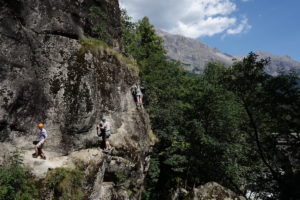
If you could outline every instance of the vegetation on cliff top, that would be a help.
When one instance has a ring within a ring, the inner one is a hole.
[[[82,46],[81,47],[79,51],[79,55],[82,55],[89,51],[94,54],[97,55],[101,55],[104,53],[110,55],[111,55],[123,66],[129,67],[129,69],[131,69],[137,72],[139,72],[139,69],[136,62],[133,58],[127,57],[119,53],[115,50],[107,45],[106,43],[101,40],[94,38],[84,38],[80,40]]]

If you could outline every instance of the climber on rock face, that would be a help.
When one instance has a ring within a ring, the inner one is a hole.
[[[43,146],[48,135],[47,131],[43,128],[45,126],[41,123],[37,124],[37,126],[39,130],[39,139],[38,141],[34,141],[33,143],[35,146],[35,153],[33,155],[34,158],[37,158],[38,156],[42,156],[40,157],[45,160],[46,158],[45,154],[43,150]]]
[[[104,150],[107,151],[111,149],[110,142],[109,144],[108,138],[110,137],[111,133],[111,127],[109,122],[108,122],[106,117],[102,117],[101,120],[100,124],[97,127],[97,134],[99,129],[100,129],[100,134],[97,136],[102,137],[102,143],[104,147]]]
[[[143,104],[142,100],[143,98],[143,94],[142,90],[144,90],[144,86],[138,81],[138,82],[134,84],[131,88],[132,93],[136,100],[137,106],[141,106],[141,108]]]

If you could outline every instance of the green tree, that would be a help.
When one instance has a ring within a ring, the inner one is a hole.
[[[234,63],[233,67],[228,67],[215,63],[209,63],[202,75],[192,75],[183,70],[180,63],[172,62],[167,60],[161,39],[155,33],[154,27],[150,24],[147,17],[136,23],[127,22],[130,18],[123,17],[124,41],[125,53],[132,55],[138,62],[140,69],[140,77],[145,83],[147,90],[145,97],[146,108],[150,115],[153,129],[161,141],[155,145],[150,167],[146,180],[146,187],[143,197],[145,199],[169,199],[171,192],[180,187],[188,189],[210,181],[216,181],[240,194],[246,194],[247,190],[255,192],[262,198],[268,198],[268,193],[273,193],[273,198],[290,199],[297,199],[299,195],[296,188],[299,182],[299,176],[296,157],[291,158],[286,155],[299,154],[299,139],[293,133],[299,132],[299,100],[298,77],[293,74],[283,74],[277,77],[273,77],[264,72],[264,67],[270,60],[257,60],[257,56],[251,52],[243,61]],[[285,145],[279,145],[283,140]]]
[[[90,10],[89,17],[90,19],[92,24],[91,29],[93,37],[95,37],[104,41],[106,41],[109,39],[110,35],[108,28],[107,21],[109,21],[109,18],[106,12],[101,9],[101,7],[97,6],[91,6],[89,10]]]
[[[121,17],[122,35],[122,43],[124,54],[127,56],[132,56],[136,57],[136,53],[138,52],[138,44],[140,40],[139,36],[137,33],[136,26],[137,28],[137,23],[132,22],[130,16],[128,16],[127,11],[123,9],[122,11],[121,9]]]
[[[299,172],[295,171],[296,166],[293,166],[291,158],[288,154],[289,148],[294,150],[299,149],[295,143],[296,141],[291,142],[291,136],[293,132],[299,132],[299,118],[300,92],[297,86],[297,76],[294,74],[282,74],[276,78],[269,75],[264,71],[264,67],[268,64],[269,60],[265,59],[257,60],[258,56],[251,52],[243,61],[235,63],[228,71],[224,78],[224,83],[230,91],[234,92],[240,101],[247,115],[248,126],[245,127],[245,131],[249,133],[258,155],[263,164],[262,168],[258,174],[263,177],[263,184],[260,185],[260,188],[263,192],[265,190],[274,194],[274,198],[287,199],[295,199],[299,198],[299,193],[295,186],[296,182],[300,181],[299,176]],[[280,145],[280,140],[285,142],[285,145]]]
[[[121,20],[123,37],[122,36],[123,42],[123,46],[125,54],[133,56],[137,60],[141,66],[144,66],[143,62],[147,62],[147,59],[155,55],[164,56],[165,52],[163,45],[163,40],[156,35],[154,27],[150,23],[148,18],[146,17],[136,23],[130,22],[131,18],[127,14],[126,10],[122,10]]]
[[[143,19],[138,22],[137,32],[140,36],[139,51],[140,52],[137,56],[137,60],[141,60],[142,61],[145,59],[147,59],[156,54],[160,55],[164,55],[165,51],[163,45],[163,40],[159,37],[156,35],[154,27],[150,23],[148,18],[144,17]]]

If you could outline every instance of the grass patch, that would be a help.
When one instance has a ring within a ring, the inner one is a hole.
[[[99,48],[109,48],[109,47],[104,41],[96,39],[97,38],[84,38],[80,40],[80,42],[82,46],[81,51],[82,49],[84,54],[87,50],[97,50]]]
[[[46,177],[46,187],[54,191],[54,195],[56,199],[62,200],[66,200],[70,199],[75,200],[83,200],[86,196],[82,187],[84,179],[84,173],[76,169],[58,168],[55,169],[51,171],[49,171]]]
[[[117,184],[121,184],[125,182],[129,179],[129,174],[125,172],[121,171],[117,171],[116,173],[115,171],[116,182]]]
[[[96,55],[100,55],[104,53],[110,55],[111,55],[117,60],[118,60],[121,65],[125,65],[126,66],[130,69],[135,70],[133,71],[139,72],[139,69],[137,64],[135,60],[132,58],[127,57],[119,53],[115,50],[111,48],[104,42],[100,40],[93,38],[84,38],[80,40],[80,42],[82,46],[79,51],[79,54],[82,55],[89,51],[93,54]]]

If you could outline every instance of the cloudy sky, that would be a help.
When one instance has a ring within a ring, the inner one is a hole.
[[[233,55],[245,55],[251,51],[265,51],[279,55],[288,55],[300,61],[300,0],[205,0],[120,0],[121,7],[125,8],[135,21],[145,16],[149,17],[151,22],[156,27],[171,33],[178,34],[193,38],[198,39],[209,45],[222,51]]]

